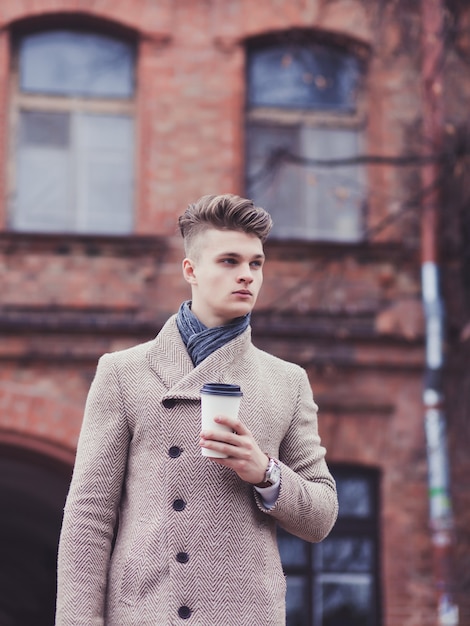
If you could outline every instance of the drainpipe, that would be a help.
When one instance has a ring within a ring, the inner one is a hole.
[[[440,176],[439,163],[435,162],[422,166],[422,184],[425,191],[422,206],[421,241],[421,260],[422,294],[425,321],[426,343],[426,366],[423,396],[426,443],[427,447],[430,527],[432,540],[434,571],[438,613],[438,626],[459,626],[458,608],[453,599],[451,556],[454,530],[450,490],[450,477],[446,436],[446,420],[443,405],[442,377],[444,332],[444,312],[440,290],[438,256],[439,208],[440,197],[437,182]],[[423,38],[422,45],[423,99],[423,130],[426,143],[436,152],[442,151],[443,144],[442,137],[444,120],[443,101],[443,74],[442,62],[444,57],[443,28],[444,10],[442,0],[422,0],[422,18]]]

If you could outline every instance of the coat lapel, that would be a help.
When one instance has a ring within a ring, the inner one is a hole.
[[[176,314],[166,322],[149,349],[147,356],[150,366],[160,379],[167,389],[162,399],[172,398],[179,399],[199,399],[201,386],[208,382],[233,382],[230,378],[230,372],[234,363],[243,357],[251,345],[251,329],[247,328],[242,334],[215,351],[196,367],[194,367],[179,333],[176,323]]]

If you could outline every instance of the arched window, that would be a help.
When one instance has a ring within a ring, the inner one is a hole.
[[[13,170],[10,181],[9,226],[16,231],[106,234],[125,234],[131,232],[133,224],[134,154],[134,97],[135,85],[134,70],[135,48],[132,42],[102,33],[68,29],[53,29],[19,35],[15,40],[12,79],[12,158]]]
[[[331,469],[337,483],[339,503],[339,515],[336,525],[328,537],[320,544],[309,544],[279,529],[278,540],[282,561],[287,580],[287,626],[380,626],[378,518],[378,477],[376,472],[353,467]]]
[[[249,43],[247,50],[246,172],[247,195],[270,211],[274,220],[273,237],[284,239],[298,239],[352,242],[360,239],[363,231],[364,195],[364,172],[360,166],[347,164],[336,166],[318,164],[318,160],[329,161],[353,158],[362,152],[362,125],[358,102],[362,65],[358,57],[344,48],[320,43],[306,33],[295,33],[290,37],[264,38]]]

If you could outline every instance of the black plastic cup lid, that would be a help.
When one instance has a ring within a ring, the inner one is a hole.
[[[239,397],[243,395],[243,394],[239,385],[218,383],[206,383],[201,390],[201,393],[210,395],[233,396]]]

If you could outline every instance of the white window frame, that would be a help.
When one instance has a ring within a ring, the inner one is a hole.
[[[20,48],[19,43],[22,37],[26,37],[33,33],[27,32],[20,32],[14,36],[11,48],[12,52],[10,76],[9,141],[9,152],[7,176],[7,221],[8,227],[12,230],[16,230],[14,226],[15,197],[17,185],[17,138],[19,129],[20,115],[22,111],[53,113],[66,113],[71,116],[72,132],[75,125],[74,117],[81,114],[96,114],[125,116],[130,118],[135,124],[136,110],[136,93],[130,98],[103,98],[72,96],[50,95],[22,92],[20,86]],[[75,226],[67,234],[80,234],[84,232],[80,225],[80,216],[81,210],[78,206],[74,211],[75,219]],[[132,165],[133,178],[135,178],[137,141],[134,128],[133,149],[134,153]],[[81,32],[88,32],[106,36],[106,29],[84,28]],[[33,32],[45,32],[57,30],[57,26],[51,27],[45,27]],[[136,190],[134,185],[132,207],[136,206]],[[71,157],[75,157],[75,151],[80,147],[75,143]],[[63,30],[69,30],[68,25],[64,25]],[[95,234],[88,230],[85,234]]]
[[[366,121],[364,91],[358,90],[355,111],[332,111],[290,108],[247,106],[245,118],[247,129],[251,124],[279,126],[280,129],[291,128],[304,128],[317,129],[323,131],[349,131],[357,134],[357,152],[332,156],[326,158],[354,157],[365,152],[365,141],[364,132]],[[296,228],[281,221],[275,222],[271,238],[285,240],[330,241],[336,243],[355,243],[361,241],[365,232],[366,208],[367,199],[366,192],[367,179],[365,167],[361,165],[319,168],[311,166],[303,166],[312,171],[334,173],[346,173],[348,177],[355,169],[354,181],[353,185],[364,190],[356,216],[357,222],[354,232],[350,233],[340,229],[326,230],[320,231],[309,225],[308,216],[305,216],[305,222]],[[308,205],[313,201],[308,199],[308,188],[301,191],[305,196],[303,208],[306,212]],[[257,195],[251,191],[248,171],[249,165],[247,160],[245,171],[247,178],[246,182],[250,196]],[[248,129],[244,140],[248,148],[250,140]],[[269,211],[269,201],[265,208]],[[303,157],[299,150],[298,156]],[[299,130],[299,137],[303,130]],[[328,44],[324,44],[327,49]],[[248,149],[246,153],[248,158]]]

